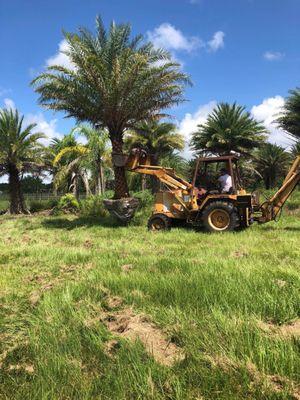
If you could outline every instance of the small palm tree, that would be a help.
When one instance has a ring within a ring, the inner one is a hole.
[[[126,145],[131,148],[136,147],[144,149],[151,157],[153,165],[160,165],[162,158],[170,157],[175,150],[183,150],[184,146],[184,139],[182,135],[178,133],[174,124],[166,122],[160,123],[155,120],[150,121],[145,121],[139,124],[131,131],[127,134],[126,141]],[[152,176],[152,191],[156,192],[158,188],[158,183],[156,178]]]
[[[269,143],[265,143],[255,154],[255,163],[254,161],[255,168],[263,178],[266,189],[270,189],[275,187],[279,184],[278,180],[282,178],[286,175],[291,158],[290,154],[286,152],[284,148],[275,144]]]
[[[107,129],[111,140],[113,153],[122,154],[124,133],[126,129],[130,129],[139,122],[150,118],[154,116],[158,118],[164,115],[161,110],[167,109],[183,100],[183,92],[185,85],[189,83],[189,79],[180,69],[180,65],[172,61],[169,53],[161,49],[155,49],[151,43],[146,43],[141,35],[131,38],[131,28],[129,24],[111,24],[107,32],[99,16],[96,20],[96,31],[95,35],[85,29],[80,29],[78,34],[65,33],[65,38],[68,44],[68,49],[66,53],[73,65],[73,69],[68,68],[57,65],[49,67],[46,72],[38,76],[33,82],[36,92],[40,94],[39,101],[41,105],[53,110],[66,112],[68,117],[74,117],[79,122],[88,122],[93,126],[98,126]],[[124,167],[116,162],[113,166],[115,178],[115,198],[128,197],[129,194]]]
[[[105,189],[104,167],[109,164],[110,150],[107,146],[108,136],[106,132],[100,132],[86,125],[81,125],[74,128],[71,133],[73,136],[76,132],[82,135],[87,139],[87,143],[84,145],[78,144],[75,140],[75,144],[61,149],[56,156],[53,162],[54,166],[59,167],[54,182],[57,188],[65,181],[68,176],[71,176],[71,181],[69,187],[77,198],[80,179],[85,187],[86,195],[90,195],[90,188],[88,176],[90,171],[92,177],[95,182],[95,189],[96,194],[103,194]]]
[[[46,137],[43,133],[32,133],[37,124],[31,124],[24,128],[23,123],[24,117],[19,115],[18,110],[4,109],[0,111],[0,175],[9,175],[9,183],[10,201],[9,212],[12,214],[28,213],[24,199],[20,182],[21,174],[29,172],[34,172],[41,169],[43,165],[43,147],[39,140]]]
[[[84,163],[88,150],[85,146],[78,144],[74,146],[68,147],[63,148],[56,156],[53,162],[54,168],[55,166],[57,170],[54,179],[54,185],[56,189],[65,185],[66,181],[68,182],[68,190],[72,192],[77,199],[79,196],[79,184],[81,180],[85,188],[86,196],[90,195],[90,190],[87,171],[85,167]]]
[[[198,153],[208,152],[220,155],[228,154],[233,151],[247,155],[255,148],[259,147],[265,140],[265,133],[267,132],[264,126],[251,117],[249,113],[245,111],[245,108],[236,104],[220,103],[212,112],[208,117],[206,123],[198,126],[198,131],[192,134],[191,147]]]
[[[71,158],[67,159],[66,156],[58,165],[54,165],[54,159],[64,148],[76,146],[77,142],[75,138],[75,134],[71,131],[70,133],[65,135],[61,138],[53,138],[50,143],[50,144],[46,149],[46,153],[45,162],[47,170],[52,174],[53,178],[53,185],[54,193],[56,196],[58,187],[62,187],[62,185],[55,185],[56,179],[56,175],[61,168],[62,164],[66,165],[73,160]],[[66,179],[64,190],[68,190],[71,184],[70,179]]]
[[[85,137],[87,141],[86,147],[88,151],[85,154],[84,158],[87,165],[92,174],[92,178],[95,183],[95,194],[101,195],[104,194],[105,188],[105,173],[110,172],[111,170],[111,162],[110,164],[111,151],[108,145],[109,137],[107,131],[100,131],[91,127],[87,125],[80,125],[74,128],[73,132],[76,132]]]
[[[298,88],[289,91],[290,95],[286,98],[282,113],[276,120],[280,127],[295,139],[300,141],[300,88]]]

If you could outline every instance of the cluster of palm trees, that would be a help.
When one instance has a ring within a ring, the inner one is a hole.
[[[8,174],[11,198],[10,213],[27,213],[19,178],[26,173],[38,173],[46,170],[51,172],[55,190],[72,191],[77,197],[81,186],[88,193],[104,194],[107,180],[114,178],[114,199],[129,197],[129,181],[124,167],[114,163],[112,155],[119,154],[133,146],[139,146],[152,154],[154,163],[175,167],[182,174],[188,173],[188,164],[178,153],[184,148],[184,140],[174,124],[160,121],[168,116],[165,111],[184,100],[183,94],[186,86],[190,84],[190,78],[183,73],[179,64],[173,61],[171,55],[164,50],[155,48],[141,36],[132,37],[130,24],[111,24],[107,31],[101,19],[97,17],[95,34],[81,28],[78,33],[65,33],[68,48],[65,52],[71,62],[69,67],[57,65],[49,67],[31,83],[39,96],[39,103],[48,109],[65,112],[66,116],[75,118],[78,124],[69,134],[60,139],[54,139],[47,147],[42,145],[40,139],[44,138],[43,133],[36,133],[34,124],[22,127],[23,119],[16,111],[4,109],[0,111],[0,175]],[[286,167],[290,156],[284,149],[266,142],[267,132],[262,124],[256,121],[240,106],[220,103],[210,115],[206,123],[200,126],[192,136],[191,145],[196,154],[222,154],[234,151],[245,155],[245,170],[257,170],[267,186],[273,186]],[[299,153],[300,131],[300,88],[290,92],[282,114],[278,119],[279,125],[296,140],[293,152]],[[154,192],[157,188],[155,181],[149,182],[143,176],[140,183],[142,188],[151,187]],[[78,141],[77,136],[83,137],[85,141]]]
[[[291,148],[287,150],[280,146],[267,141],[268,137],[268,132],[262,123],[256,121],[245,108],[236,104],[221,103],[215,107],[208,117],[206,122],[198,126],[198,130],[192,134],[191,146],[197,154],[209,154],[222,155],[234,152],[243,155],[243,175],[250,185],[258,184],[262,179],[267,189],[273,188],[278,185],[286,173],[290,163],[293,158],[300,154],[300,89],[291,90],[281,114],[273,121],[291,137],[294,143]]]

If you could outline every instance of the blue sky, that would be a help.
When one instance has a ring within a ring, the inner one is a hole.
[[[0,66],[0,107],[14,105],[25,115],[25,122],[38,122],[38,128],[43,130],[50,136],[66,134],[74,124],[74,121],[63,119],[64,115],[45,111],[37,105],[37,96],[29,85],[31,79],[47,65],[57,60],[67,62],[59,52],[59,47],[64,48],[62,30],[75,31],[80,25],[93,29],[96,14],[100,14],[107,25],[112,19],[118,22],[131,22],[134,34],[142,33],[156,44],[168,48],[176,59],[182,63],[182,68],[190,75],[194,85],[186,90],[186,97],[189,101],[170,111],[179,128],[188,140],[197,123],[205,121],[207,115],[218,101],[237,102],[247,107],[257,119],[263,120],[271,132],[271,140],[286,146],[290,141],[272,123],[274,116],[282,106],[289,89],[300,85],[300,0],[294,0],[115,0],[49,0],[0,0],[0,44],[2,56]]]

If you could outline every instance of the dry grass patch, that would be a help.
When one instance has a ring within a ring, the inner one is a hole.
[[[288,338],[293,337],[300,337],[300,319],[298,319],[288,324],[278,325],[277,325],[271,322],[258,321],[257,326],[263,331],[268,334],[272,334],[276,336],[280,336]]]
[[[151,322],[147,316],[135,314],[131,308],[126,308],[114,313],[109,314],[105,317],[104,322],[108,329],[114,334],[132,341],[140,340],[143,344],[147,353],[154,357],[156,362],[166,366],[171,366],[176,362],[184,359],[184,355],[181,349],[176,345],[168,340],[162,331],[155,325]]]

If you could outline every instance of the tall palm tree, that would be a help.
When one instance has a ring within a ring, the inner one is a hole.
[[[251,117],[249,113],[245,111],[245,108],[236,104],[220,103],[209,115],[205,124],[199,124],[197,132],[193,133],[191,143],[192,148],[198,153],[205,152],[209,152],[220,155],[228,154],[232,151],[247,155],[255,148],[259,147],[265,140],[265,136],[266,130],[264,126]]]
[[[298,141],[297,141],[292,145],[291,150],[292,157],[295,158],[298,156],[300,156],[300,140]]]
[[[101,19],[97,16],[96,23],[96,35],[85,29],[80,29],[78,34],[66,33],[65,38],[68,44],[68,49],[65,53],[73,64],[73,69],[56,65],[47,68],[46,72],[39,75],[32,83],[39,94],[39,103],[50,109],[66,112],[68,117],[73,117],[80,122],[88,122],[92,125],[107,128],[112,145],[112,153],[123,154],[123,139],[125,130],[139,122],[154,116],[159,117],[164,115],[161,111],[183,101],[183,90],[189,79],[180,69],[180,65],[172,61],[169,53],[161,49],[155,49],[151,43],[146,43],[141,35],[131,38],[131,26],[127,24],[119,24],[111,23],[109,30],[105,29]],[[124,166],[114,160],[115,190],[115,199],[129,196]]]
[[[175,150],[183,150],[184,146],[184,139],[182,134],[178,133],[174,124],[167,122],[160,123],[156,120],[152,120],[150,121],[144,121],[141,123],[136,125],[134,129],[127,134],[126,141],[126,145],[131,148],[134,147],[138,147],[144,149],[147,153],[151,155],[153,165],[159,165],[163,157],[170,157]],[[152,176],[152,191],[156,192],[158,188],[158,183],[156,178]]]
[[[93,179],[95,182],[95,194],[101,195],[104,194],[105,188],[105,173],[110,165],[111,150],[108,145],[108,133],[105,131],[100,131],[91,127],[87,125],[80,125],[74,128],[73,132],[76,132],[85,137],[87,141],[86,147],[88,151],[83,155],[83,157],[88,167],[92,174]]]
[[[255,163],[254,161],[255,168],[263,178],[266,189],[270,189],[273,188],[279,184],[278,180],[284,177],[286,174],[291,158],[290,154],[286,152],[284,148],[275,144],[269,143],[265,143],[255,154]]]
[[[276,120],[280,127],[295,139],[300,141],[300,88],[296,88],[296,89],[288,91],[290,95],[286,98],[282,113]]]
[[[10,206],[8,211],[13,214],[29,213],[25,203],[20,180],[21,174],[28,172],[33,172],[42,167],[43,163],[43,146],[38,140],[47,137],[42,133],[32,133],[37,124],[30,124],[26,127],[23,127],[23,121],[24,117],[19,115],[18,110],[6,109],[0,110],[0,175],[8,174],[9,178]]]

